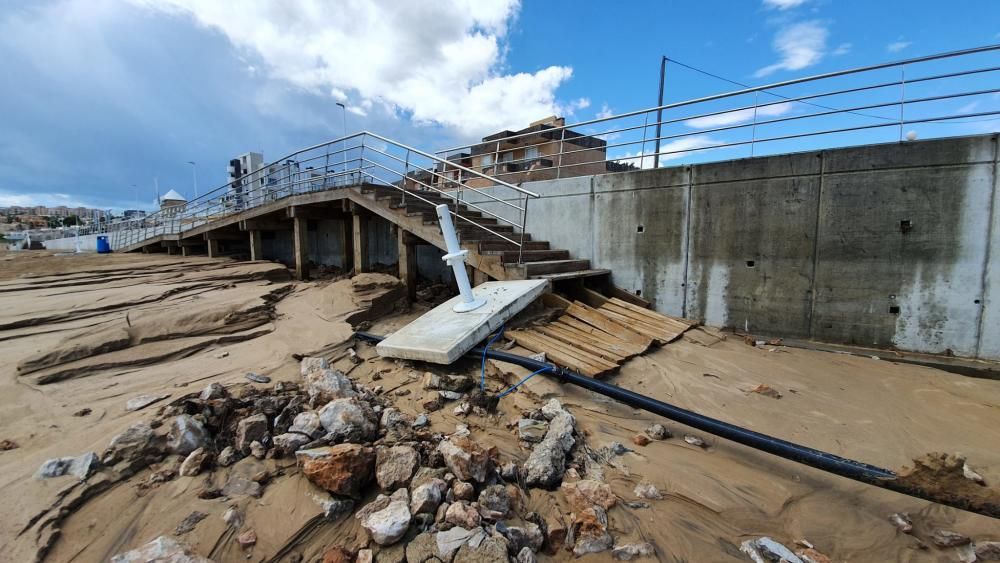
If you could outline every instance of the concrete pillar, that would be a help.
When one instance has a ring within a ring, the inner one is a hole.
[[[305,218],[299,217],[293,218],[294,232],[294,242],[295,274],[297,280],[307,280],[309,275],[308,256],[307,222]]]
[[[342,230],[342,243],[341,266],[344,272],[352,272],[354,267],[353,238],[353,222],[350,216],[345,216],[341,222]]]
[[[167,251],[167,254],[169,255],[173,255],[176,253],[174,252],[176,247],[172,246],[168,246],[166,247]]]
[[[189,256],[191,253],[191,247],[189,246],[181,246],[181,252],[182,256]]]
[[[399,278],[406,288],[407,295],[410,302],[415,301],[416,295],[417,268],[416,257],[416,246],[411,235],[402,228],[397,228],[398,255],[398,262]]]
[[[262,243],[260,230],[252,230],[249,232],[250,246],[250,259],[254,261],[263,260]]]
[[[356,212],[353,216],[353,227],[352,232],[354,260],[353,258],[354,274],[366,272],[369,270],[367,246],[368,232],[368,217]]]
[[[219,248],[219,241],[216,239],[209,239],[206,241],[207,247],[208,257],[211,258],[219,257],[220,253]]]

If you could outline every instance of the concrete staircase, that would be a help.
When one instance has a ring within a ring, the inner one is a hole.
[[[549,242],[533,240],[529,233],[523,234],[523,251],[519,252],[519,246],[479,227],[484,226],[511,239],[521,241],[522,237],[514,228],[465,205],[459,204],[456,210],[454,201],[435,192],[408,189],[404,195],[403,190],[391,187],[368,185],[359,188],[367,200],[363,206],[379,208],[379,214],[441,249],[445,248],[434,206],[444,203],[467,221],[455,217],[455,224],[462,247],[469,250],[468,265],[498,280],[547,279],[553,282],[609,274],[611,270],[591,268],[589,260],[571,258],[568,249],[552,249]],[[519,254],[524,263],[518,263]]]

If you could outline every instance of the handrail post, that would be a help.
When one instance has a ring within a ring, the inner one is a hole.
[[[564,146],[565,134],[566,130],[565,128],[561,130],[561,135],[559,147],[559,154],[557,168],[557,179],[561,178],[561,171],[563,160]]]
[[[523,265],[524,240],[526,229],[527,215],[528,205],[530,197],[525,194],[524,197],[524,201],[522,213],[520,240],[518,251],[518,264]]]
[[[756,130],[758,110],[758,102],[759,92],[755,92],[754,95],[753,121],[752,130],[752,135],[750,149],[750,156],[753,157],[754,153],[756,134]]]

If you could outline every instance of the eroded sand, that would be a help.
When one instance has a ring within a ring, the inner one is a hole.
[[[14,440],[20,448],[0,453],[0,493],[6,501],[0,532],[5,561],[31,561],[42,543],[51,543],[47,561],[99,561],[172,531],[193,510],[209,516],[181,538],[216,561],[247,561],[221,515],[232,503],[240,506],[259,537],[251,560],[272,560],[298,553],[310,561],[331,545],[360,546],[365,534],[353,517],[326,523],[310,495],[318,491],[296,472],[293,461],[245,459],[235,466],[195,477],[180,477],[144,492],[135,486],[150,474],[147,470],[88,499],[58,524],[59,537],[38,529],[38,523],[59,512],[51,507],[75,499],[71,476],[41,481],[31,477],[45,459],[103,450],[111,437],[133,423],[150,418],[158,405],[129,414],[124,402],[141,394],[171,393],[169,401],[214,382],[244,386],[248,370],[282,381],[299,381],[298,363],[292,355],[323,354],[360,383],[411,392],[393,400],[403,412],[419,414],[425,393],[411,373],[428,369],[478,376],[479,363],[465,360],[447,369],[381,360],[367,344],[356,348],[365,361],[355,367],[346,357],[351,328],[344,319],[358,308],[348,281],[293,284],[274,265],[144,256],[46,256],[34,252],[0,257],[0,439]],[[470,424],[475,440],[497,446],[503,460],[528,457],[504,422],[556,395],[573,412],[592,449],[616,440],[635,450],[603,468],[604,478],[624,501],[636,500],[632,490],[641,481],[653,482],[666,497],[643,510],[617,506],[608,513],[616,542],[651,541],[663,561],[746,561],[737,546],[743,540],[767,534],[787,544],[805,538],[835,561],[955,561],[956,550],[917,549],[918,539],[898,533],[886,517],[895,512],[910,512],[917,538],[943,527],[980,540],[1000,540],[999,522],[835,477],[697,432],[711,447],[702,450],[679,439],[691,430],[575,388],[538,378],[501,402],[499,418],[455,417],[450,406],[429,416],[436,432],[448,433],[460,422]],[[629,362],[612,382],[671,403],[782,438],[885,467],[900,467],[928,451],[959,452],[991,484],[1000,483],[1000,382],[968,378],[931,369],[844,355],[785,348],[754,348],[710,329],[697,329],[680,341]],[[267,486],[261,499],[201,500],[196,496],[208,479],[219,482],[232,470],[252,475],[261,469],[286,469]],[[570,511],[562,494],[532,490],[527,506],[544,514]],[[653,422],[663,422],[676,436],[641,448],[630,439]],[[372,332],[387,334],[422,312],[419,307],[375,321]],[[503,364],[490,371],[493,389],[524,374],[519,368]],[[749,392],[762,382],[782,393],[780,400]],[[118,343],[117,349],[93,355],[102,338]],[[93,410],[88,416],[72,416],[83,407]],[[607,553],[587,557],[604,561]]]

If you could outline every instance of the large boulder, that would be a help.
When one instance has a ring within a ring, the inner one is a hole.
[[[190,415],[183,414],[173,418],[167,435],[166,450],[171,453],[185,456],[197,449],[209,445],[210,435],[202,423]]]
[[[508,563],[508,548],[507,541],[501,536],[493,536],[482,541],[479,545],[474,547],[468,542],[460,548],[456,554],[453,563]]]
[[[510,498],[506,488],[502,485],[497,484],[487,487],[480,493],[478,501],[480,508],[480,512],[483,517],[492,520],[500,520],[504,519],[510,510]]]
[[[43,463],[35,474],[35,478],[40,479],[45,479],[62,476],[68,474],[73,476],[82,481],[91,476],[100,466],[100,462],[96,453],[89,452],[75,457],[64,457],[51,459]]]
[[[393,491],[401,487],[407,487],[420,462],[420,456],[415,448],[408,446],[400,445],[387,448],[379,448],[377,452],[376,467],[376,478],[380,487],[387,491]]]
[[[363,487],[371,481],[374,471],[375,455],[372,448],[354,444],[340,444],[334,446],[297,451],[296,456],[305,477],[318,486],[334,494],[358,498]]]
[[[481,516],[478,510],[467,502],[463,501],[458,501],[449,505],[445,514],[445,522],[464,528],[473,529],[479,526],[481,522]]]
[[[525,464],[525,481],[528,486],[550,488],[560,483],[565,472],[565,466],[566,456],[575,443],[573,435],[575,428],[575,419],[569,412],[563,409],[557,400],[553,399],[542,408],[543,414],[550,419],[549,426],[544,438],[533,450]]]
[[[486,480],[490,463],[489,453],[478,444],[465,436],[452,436],[451,438],[444,440],[438,445],[437,450],[442,456],[447,467],[459,479],[465,481],[475,481],[481,483]]]
[[[304,376],[305,389],[315,405],[336,399],[354,397],[356,393],[349,378],[342,372],[336,369],[325,368],[312,371]]]
[[[111,558],[111,563],[144,563],[153,562],[176,563],[212,563],[212,561],[193,552],[189,546],[169,536],[161,536],[136,549],[116,555]]]
[[[434,479],[413,488],[411,495],[410,510],[412,514],[434,514],[442,500],[444,491],[447,491],[447,484],[443,481],[438,479]]]
[[[373,440],[377,435],[378,425],[375,413],[368,404],[355,398],[344,398],[332,400],[319,411],[320,422],[327,432],[327,436],[330,440],[340,442],[365,442]]]

